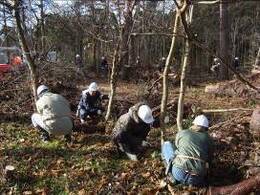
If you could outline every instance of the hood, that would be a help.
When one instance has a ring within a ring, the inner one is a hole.
[[[137,112],[138,114],[138,111],[139,107],[145,104],[144,102],[141,102],[134,105],[135,106],[130,107],[128,113],[133,120],[137,123],[138,123],[142,122],[140,118],[139,119]]]

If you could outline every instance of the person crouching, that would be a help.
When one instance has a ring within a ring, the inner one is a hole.
[[[143,147],[147,146],[150,144],[145,140],[151,128],[151,126],[154,121],[153,114],[152,116],[152,111],[149,106],[143,103],[138,103],[130,108],[128,112],[120,117],[116,123],[115,127],[114,127],[112,136],[112,140],[117,147],[119,151],[125,153],[130,159],[135,161],[138,160],[137,157],[143,150]]]
[[[40,131],[42,140],[46,142],[50,140],[50,135],[64,135],[66,141],[71,142],[71,134],[73,127],[73,122],[71,118],[71,114],[70,105],[68,101],[62,96],[58,94],[51,93],[48,87],[44,85],[40,85],[37,89],[37,93],[38,99],[36,103],[37,113],[34,113],[31,118],[33,126]]]

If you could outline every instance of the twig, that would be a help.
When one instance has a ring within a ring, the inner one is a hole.
[[[204,113],[217,113],[228,112],[243,111],[253,111],[253,109],[245,108],[234,108],[230,109],[215,109],[209,110],[205,109],[201,111]]]

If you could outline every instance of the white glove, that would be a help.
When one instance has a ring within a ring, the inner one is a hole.
[[[142,146],[145,147],[151,146],[152,145],[148,142],[143,140],[142,142]]]
[[[76,116],[77,117],[79,117],[79,109],[77,109]]]
[[[101,109],[100,111],[99,109],[97,112],[98,115],[101,115],[102,113]]]
[[[126,153],[126,154],[130,160],[134,161],[138,161],[137,155],[128,153]]]

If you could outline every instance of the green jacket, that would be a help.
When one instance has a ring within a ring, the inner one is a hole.
[[[176,156],[174,160],[173,161],[173,166],[179,168],[180,168],[191,173],[194,173],[201,176],[205,176],[207,172],[206,167],[206,162],[208,162],[211,160],[212,150],[213,144],[211,139],[207,132],[203,131],[182,130],[177,133],[175,143],[177,149],[175,152]],[[182,156],[184,156],[191,157],[201,159],[202,161],[195,159],[187,158]]]
[[[42,115],[42,120],[46,127],[46,129],[50,134],[59,135],[64,135],[68,134],[72,131],[73,125],[70,115],[71,115],[71,112],[69,102],[62,96],[58,94],[47,92],[42,95],[36,103],[36,105],[38,113]]]

